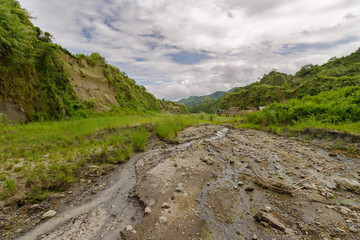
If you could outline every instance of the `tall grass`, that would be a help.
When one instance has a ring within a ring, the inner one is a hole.
[[[159,123],[158,122],[155,126],[155,131],[158,136],[163,139],[168,140],[175,140],[175,139],[180,131],[189,126],[199,124],[200,120],[196,117],[190,117],[190,116],[186,118],[183,117],[167,118]]]
[[[360,118],[360,89],[359,85],[354,87],[346,87],[333,91],[323,92],[315,96],[307,96],[299,100],[297,99],[293,99],[283,104],[276,103],[272,104],[261,111],[247,115],[245,119],[245,123],[252,124],[257,124],[263,126],[272,126],[277,125],[287,127],[295,128],[318,127],[335,129],[358,133],[360,132],[359,126]]]
[[[131,138],[132,146],[133,146],[135,151],[142,151],[146,150],[146,145],[149,137],[149,133],[144,126],[137,128],[135,132],[132,134]]]

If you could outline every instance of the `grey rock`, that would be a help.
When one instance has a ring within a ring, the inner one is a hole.
[[[159,222],[162,224],[166,224],[167,222],[167,218],[165,216],[161,216],[159,219]]]
[[[264,209],[265,212],[271,212],[272,210],[273,209],[269,206],[265,206]]]
[[[359,233],[360,231],[360,226],[358,225],[353,225],[349,227],[349,230],[354,233]]]
[[[166,202],[164,202],[161,207],[161,208],[165,209],[169,209],[170,207],[168,203]]]
[[[337,179],[336,178],[336,183],[338,184],[341,189],[357,193],[360,193],[360,183],[357,181],[353,179],[341,178]]]
[[[50,210],[48,211],[41,216],[41,219],[45,219],[53,217],[57,214],[56,211],[52,210]]]
[[[344,215],[346,215],[350,213],[352,211],[348,208],[343,206],[340,206],[340,212]]]
[[[201,157],[201,161],[207,164],[208,165],[212,165],[213,164],[213,160],[211,158],[207,157],[203,157],[202,159]]]
[[[184,187],[182,183],[179,183],[176,189],[174,190],[177,192],[183,192],[184,191]]]
[[[133,227],[131,225],[127,225],[129,226],[126,226],[125,230],[126,228],[126,231],[133,231]]]
[[[150,207],[146,207],[144,211],[146,213],[144,214],[148,214],[147,215],[151,213],[152,211]]]

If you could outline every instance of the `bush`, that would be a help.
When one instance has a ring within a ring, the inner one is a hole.
[[[360,122],[360,89],[359,85],[354,87],[347,87],[334,91],[323,92],[315,96],[307,96],[301,99],[293,99],[283,104],[276,103],[269,106],[261,111],[250,114],[246,117],[246,123],[253,123],[267,126],[271,124],[282,124],[284,125],[306,120],[311,118],[324,123],[328,123],[337,124],[347,122]]]

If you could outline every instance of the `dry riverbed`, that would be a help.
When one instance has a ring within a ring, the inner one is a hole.
[[[86,193],[73,194],[64,198],[57,208],[57,214],[52,218],[43,220],[30,231],[24,234],[18,231],[17,236],[22,235],[19,239],[204,239],[354,239],[360,239],[360,159],[328,151],[308,143],[269,134],[261,131],[232,129],[222,126],[203,125],[188,128],[179,135],[179,144],[170,145],[157,142],[155,149],[137,155],[117,169],[107,177],[89,185]]]

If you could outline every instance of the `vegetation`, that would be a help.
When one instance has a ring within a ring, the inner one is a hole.
[[[176,119],[172,119],[166,118],[159,123],[155,125],[155,131],[158,136],[163,139],[170,141],[170,140],[174,140],[179,132],[189,126],[198,124],[198,120],[196,119],[187,118],[179,117],[174,118]]]
[[[307,96],[300,99],[292,99],[283,104],[274,103],[264,109],[246,116],[246,123],[257,124],[263,126],[277,126],[297,128],[301,127],[316,127],[336,129],[351,132],[360,133],[360,86],[353,86],[351,87],[346,87],[336,90],[323,92],[314,96]]]
[[[225,109],[232,107],[238,107],[245,110],[248,107],[253,107],[266,106],[272,103],[279,102],[284,102],[292,98],[300,99],[306,96],[313,96],[325,91],[336,90],[348,86],[358,86],[360,83],[360,49],[346,57],[338,58],[331,58],[328,62],[321,66],[309,64],[302,67],[294,76],[278,72],[274,70],[269,73],[264,75],[259,81],[244,87],[239,87],[217,99],[212,99],[193,105],[188,109],[192,112],[206,112],[211,113],[220,108]]]
[[[0,0],[0,112],[6,112],[8,101],[16,104],[26,115],[28,121],[60,120],[66,118],[72,118],[85,117],[99,110],[108,109],[118,111],[128,109],[138,113],[153,111],[158,112],[162,111],[167,112],[186,113],[187,109],[184,105],[156,99],[152,94],[148,93],[144,87],[136,85],[135,81],[115,67],[106,63],[104,58],[97,53],[88,56],[81,54],[75,56],[61,47],[52,43],[50,33],[42,32],[40,28],[34,27],[30,21],[30,17],[26,10],[22,9],[16,0]],[[98,79],[109,81],[110,88],[115,90],[109,95],[114,95],[117,102],[111,104],[99,103],[106,107],[98,108],[98,99],[83,98],[77,94],[71,80],[81,78],[83,82],[96,79],[88,76],[86,72],[99,73]],[[81,69],[78,73],[75,69]]]
[[[192,96],[186,99],[182,99],[176,102],[178,103],[182,103],[186,105],[187,107],[191,107],[195,105],[203,103],[214,100],[224,95],[226,93],[222,91],[218,91],[209,95],[198,97],[200,96]]]
[[[43,122],[34,122],[24,125],[14,125],[2,124],[0,128],[0,200],[4,200],[8,203],[15,202],[20,205],[26,203],[40,201],[57,191],[63,191],[83,177],[85,173],[96,167],[98,171],[105,170],[113,165],[124,162],[137,152],[146,150],[148,141],[151,135],[156,135],[165,140],[171,142],[175,141],[179,131],[189,126],[207,122],[218,123],[222,121],[234,120],[212,115],[156,115],[152,114],[142,115],[121,115],[115,116],[104,116],[92,118]]]

